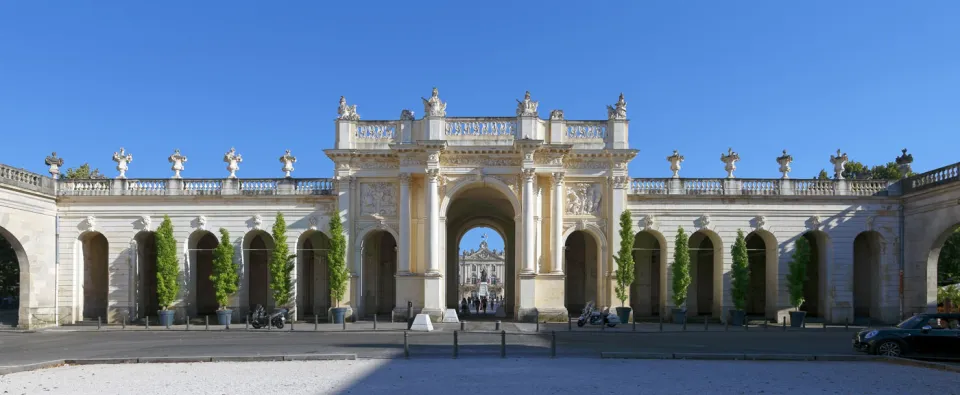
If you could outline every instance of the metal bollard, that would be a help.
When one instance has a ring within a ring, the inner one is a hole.
[[[145,329],[149,330],[149,316],[145,316]]]
[[[406,359],[409,359],[410,357],[408,341],[408,331],[404,330],[404,354]]]
[[[704,320],[704,331],[708,331],[708,325],[709,321],[706,317]]]
[[[682,325],[682,330],[685,331],[687,330],[687,321],[686,317],[684,317]]]
[[[769,325],[768,321],[765,320],[764,323],[764,331],[767,331]]]
[[[572,331],[572,320],[569,316],[568,319],[568,331]]]
[[[374,314],[373,319],[374,317],[373,324],[373,330],[377,330],[377,323],[378,319],[377,318],[377,314]]]
[[[190,318],[188,315],[186,318],[186,329],[184,330],[189,331],[190,329]]]
[[[166,326],[166,330],[167,328],[169,331],[171,324],[171,322],[167,322]]]
[[[122,321],[122,329],[124,329],[124,331],[126,327],[127,317],[125,314]]]
[[[659,331],[662,332],[663,332],[663,318],[661,314],[659,317]]]
[[[724,321],[724,331],[728,331],[729,325],[729,319],[728,319]]]
[[[455,330],[453,334],[454,334],[453,339],[453,358],[456,359],[458,358],[458,351],[459,353],[458,346],[458,331]]]
[[[744,321],[744,330],[747,331],[749,330],[749,324],[746,320],[745,318]]]
[[[269,321],[269,317],[268,315],[267,327],[268,331],[272,330],[272,323],[270,319]]]
[[[101,318],[99,315],[98,318],[97,329],[100,330],[101,328]]]
[[[827,330],[827,324],[825,321],[823,324],[823,331],[826,332]]]
[[[786,325],[786,317],[783,317],[782,324],[783,331],[785,331],[787,330]]]
[[[460,329],[462,332],[465,328],[465,321],[461,321],[460,324]]]
[[[347,321],[346,316],[342,321],[342,330],[345,331],[346,331],[347,325]]]
[[[632,325],[632,331],[636,332],[636,317],[634,314]]]
[[[208,331],[209,329],[209,315],[206,315],[205,318],[205,330]]]
[[[505,358],[506,356],[506,339],[505,341],[506,334],[505,330],[501,330],[501,358]]]
[[[290,330],[293,331],[294,331],[295,320],[290,320]]]
[[[249,315],[246,319],[245,324],[245,328],[243,329],[248,330],[249,330]]]
[[[551,343],[551,358],[555,358],[556,356],[556,332],[552,330]]]
[[[500,330],[501,328],[501,321],[497,320],[499,321],[496,321],[495,326],[495,330]]]
[[[845,330],[849,330],[849,318],[847,318],[845,322],[845,326],[844,328]]]
[[[318,315],[315,314],[315,324],[314,331],[317,331],[318,329],[318,319],[319,321]]]
[[[536,323],[536,332],[539,333],[540,325],[539,319]]]

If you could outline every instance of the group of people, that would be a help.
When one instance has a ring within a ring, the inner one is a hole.
[[[462,298],[460,306],[460,314],[469,314],[471,309],[469,308],[473,306],[473,310],[479,314],[487,314],[488,312],[492,313],[496,311],[496,307],[502,303],[502,297],[494,297],[490,300],[485,296],[481,297],[474,297]]]

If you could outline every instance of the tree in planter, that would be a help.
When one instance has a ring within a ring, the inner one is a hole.
[[[617,297],[621,302],[621,307],[617,309],[621,322],[625,322],[629,319],[630,309],[624,306],[625,301],[629,296],[630,292],[630,288],[633,283],[635,278],[633,254],[633,249],[635,238],[632,228],[632,222],[630,210],[624,210],[620,217],[620,248],[618,254],[613,257],[617,263],[616,282],[616,286],[615,290]]]
[[[796,242],[796,248],[788,267],[787,281],[790,304],[796,309],[791,314],[791,326],[801,326],[805,313],[799,310],[804,302],[804,287],[807,280],[807,267],[811,259],[811,248],[809,243],[805,237],[801,236]],[[795,322],[794,317],[799,320]]]
[[[748,258],[747,247],[744,235],[742,230],[738,229],[736,239],[732,249],[732,257],[733,261],[732,268],[732,277],[731,292],[735,310],[734,324],[738,325],[742,324],[750,279],[750,272],[748,264]]]
[[[178,280],[179,272],[179,266],[176,249],[176,241],[173,234],[173,227],[171,219],[166,214],[156,233],[157,261],[157,295],[158,303],[163,311],[169,311],[175,300],[179,292],[179,284]]]
[[[228,232],[225,228],[220,228],[221,237],[220,242],[213,253],[213,273],[209,278],[213,282],[216,298],[219,306],[219,310],[226,310],[229,302],[229,298],[238,291],[239,279],[238,271],[240,266],[235,262],[235,251],[233,246],[230,241],[230,237]]]
[[[335,307],[339,308],[340,304],[344,297],[346,292],[348,272],[346,266],[345,251],[346,253],[346,242],[343,232],[344,232],[341,220],[339,214],[333,214],[330,219],[329,226],[331,237],[327,254],[329,269],[329,277],[331,298]]]
[[[688,289],[692,281],[690,274],[690,260],[688,244],[688,238],[681,226],[675,239],[674,261],[672,267],[672,285],[674,306],[677,310],[684,311],[683,307],[686,301]]]
[[[292,277],[295,255],[290,255],[287,244],[285,220],[282,213],[278,212],[272,229],[273,233],[272,235],[275,243],[269,267],[270,275],[270,287],[272,291],[274,300],[277,306],[285,306],[289,304],[291,298],[293,286]]]

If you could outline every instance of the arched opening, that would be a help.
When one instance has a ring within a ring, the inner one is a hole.
[[[854,262],[853,275],[854,320],[858,322],[864,320],[869,323],[876,319],[881,319],[880,303],[881,289],[881,245],[882,241],[880,233],[874,231],[861,232],[854,240],[853,247]]]
[[[309,316],[315,316],[326,317],[326,313],[331,306],[329,289],[329,274],[327,256],[330,240],[326,235],[318,231],[309,231],[301,235],[298,243],[297,288],[297,299],[298,318],[303,319]]]
[[[108,242],[105,236],[98,232],[85,232],[80,236],[83,264],[82,298],[83,298],[82,318],[86,320],[107,319],[109,282],[108,257]]]
[[[248,304],[252,310],[258,305],[262,305],[266,309],[270,310],[274,309],[270,286],[269,265],[274,244],[272,237],[267,232],[260,230],[255,230],[245,234],[243,244],[246,266]]]
[[[21,300],[22,292],[20,285],[27,270],[21,270],[21,264],[26,264],[24,251],[17,240],[8,232],[0,227],[0,327],[8,326],[13,327],[20,325],[19,318],[19,312],[21,305],[26,303],[26,300]]]
[[[485,226],[478,226],[463,233],[460,239],[459,246],[457,278],[459,303],[466,306],[470,315],[481,314],[494,315],[504,299],[504,291],[507,287],[504,244],[503,236],[496,230]]]
[[[458,309],[463,296],[460,291],[460,262],[461,242],[468,230],[479,227],[490,228],[503,239],[502,255],[504,260],[502,273],[497,281],[503,284],[500,294],[505,316],[516,316],[516,291],[517,287],[516,260],[516,244],[517,224],[514,220],[515,215],[520,213],[514,211],[514,201],[508,198],[504,192],[486,183],[477,183],[460,188],[455,192],[446,210],[446,215],[442,220],[446,224],[445,263],[445,272],[444,301],[448,309]]]
[[[928,259],[928,265],[935,265],[935,270],[937,277],[937,281],[935,293],[937,295],[936,304],[938,310],[954,312],[960,311],[960,307],[947,299],[948,289],[951,285],[960,288],[960,223],[943,232],[935,242]]]
[[[756,230],[747,235],[746,239],[750,277],[746,303],[746,313],[751,316],[756,316],[775,319],[776,312],[778,275],[778,244],[773,234],[763,230]]]
[[[136,248],[137,287],[135,287],[137,294],[136,300],[137,304],[137,316],[140,318],[157,316],[157,313],[160,309],[157,292],[157,253],[156,236],[155,232],[147,231],[142,231],[137,234],[134,239]]]
[[[192,278],[194,285],[192,314],[196,316],[205,315],[214,315],[219,306],[217,301],[213,281],[209,280],[213,272],[213,253],[219,242],[216,236],[208,231],[195,231],[188,240],[188,248],[191,261],[191,270],[196,276]]]
[[[719,237],[711,231],[699,230],[691,235],[689,239],[691,284],[688,291],[687,304],[688,315],[710,316],[715,314],[720,317],[722,297],[723,256],[721,243]]]
[[[599,256],[599,246],[594,236],[585,231],[579,230],[571,233],[567,238],[565,244],[565,292],[564,303],[567,310],[571,315],[579,315],[588,301],[593,301],[597,307],[601,306],[602,300],[598,287],[598,280],[600,268]]]
[[[395,307],[396,293],[397,252],[397,242],[392,234],[383,230],[369,232],[364,238],[363,245],[362,277],[363,315],[371,317],[374,313],[381,317],[391,315]]]
[[[660,243],[664,236],[646,229],[635,236],[634,247],[635,279],[631,289],[631,306],[636,317],[659,316],[664,302],[661,297],[665,282],[666,252],[664,243]]]
[[[804,287],[804,303],[800,310],[806,311],[808,317],[824,317],[826,310],[823,290],[827,289],[826,265],[829,249],[829,244],[827,234],[822,231],[807,231],[802,237],[806,238],[811,248],[811,257],[807,269],[807,281]]]

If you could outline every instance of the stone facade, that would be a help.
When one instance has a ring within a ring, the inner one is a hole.
[[[255,303],[271,304],[263,267],[273,241],[268,232],[278,211],[286,216],[288,248],[297,252],[295,316],[326,315],[330,305],[326,282],[327,223],[331,215],[341,215],[348,245],[349,290],[343,304],[361,318],[376,314],[406,314],[406,304],[437,318],[458,300],[459,236],[475,226],[488,226],[503,236],[504,308],[516,320],[562,318],[590,299],[602,306],[615,305],[613,252],[620,243],[617,218],[626,209],[636,218],[637,279],[628,302],[638,315],[665,314],[672,308],[669,271],[678,226],[691,235],[694,280],[687,303],[688,314],[705,314],[724,320],[730,307],[730,250],[739,228],[749,235],[754,273],[751,314],[778,321],[787,315],[786,271],[797,238],[806,236],[816,244],[816,274],[810,287],[809,313],[838,324],[862,316],[890,323],[905,314],[935,308],[936,254],[948,233],[960,223],[960,165],[956,164],[899,181],[845,180],[841,177],[847,154],[824,155],[836,172],[835,180],[789,179],[791,156],[785,152],[775,159],[782,177],[774,179],[738,179],[735,174],[739,153],[719,148],[725,178],[697,179],[680,177],[683,156],[678,152],[666,158],[673,178],[629,178],[626,166],[638,153],[628,145],[627,103],[623,96],[607,108],[607,120],[566,120],[562,110],[551,110],[549,119],[539,119],[538,104],[528,92],[517,104],[516,117],[450,118],[437,89],[423,99],[424,117],[403,109],[399,120],[367,121],[342,97],[334,126],[335,146],[324,153],[335,163],[332,179],[293,178],[295,158],[288,150],[280,159],[283,178],[242,179],[242,156],[232,149],[223,156],[228,170],[221,179],[181,179],[189,163],[179,149],[170,156],[171,179],[132,179],[127,174],[138,163],[123,149],[114,154],[119,174],[115,179],[56,180],[64,161],[54,155],[46,159],[54,179],[0,165],[0,233],[14,244],[21,266],[21,327],[67,324],[100,316],[112,322],[151,314],[151,233],[166,215],[173,221],[181,267],[181,293],[176,304],[178,319],[208,314],[211,307],[204,279],[211,249],[221,227],[231,232],[241,270],[241,290],[229,301],[237,320]],[[905,153],[897,162],[906,167],[912,159]]]

